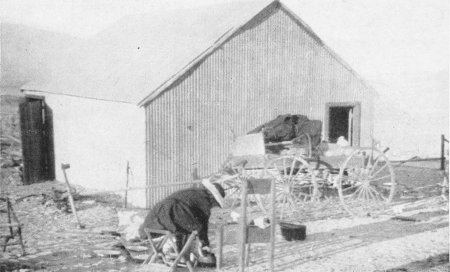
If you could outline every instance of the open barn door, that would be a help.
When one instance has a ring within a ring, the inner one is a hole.
[[[23,180],[24,184],[30,184],[42,181],[55,179],[54,145],[53,142],[53,124],[52,111],[46,104],[43,98],[27,97],[25,102],[20,105],[21,137],[22,137],[22,149],[24,168]]]
[[[327,138],[330,143],[336,143],[338,138],[342,136],[349,142],[351,146],[360,146],[360,131],[361,109],[361,103],[328,103],[326,109],[326,118],[325,133]]]

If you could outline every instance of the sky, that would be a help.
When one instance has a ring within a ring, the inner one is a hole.
[[[449,0],[281,0],[284,4],[306,22],[324,41],[330,47],[377,90],[379,97],[376,106],[375,138],[385,145],[393,146],[403,152],[402,156],[417,153],[427,156],[437,156],[439,152],[439,143],[440,133],[449,137],[449,7]],[[159,9],[186,8],[228,2],[224,0],[164,0],[6,0],[0,0],[0,19],[58,32],[62,32],[78,37],[87,38],[99,32],[123,16],[139,13],[151,13]]]

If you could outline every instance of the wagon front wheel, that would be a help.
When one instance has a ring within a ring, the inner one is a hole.
[[[300,157],[286,156],[282,156],[271,161],[266,165],[265,172],[265,176],[271,179],[274,179],[276,183],[275,188],[277,211],[282,219],[288,212],[290,212],[297,210],[297,206],[303,201],[314,201],[318,199],[318,188],[313,170],[307,161]]]
[[[338,187],[338,191],[341,203],[347,212],[354,216],[366,216],[375,213],[380,212],[385,209],[392,200],[394,196],[396,187],[395,174],[393,168],[385,154],[376,149],[360,149],[356,150],[349,155],[341,166],[339,174]]]

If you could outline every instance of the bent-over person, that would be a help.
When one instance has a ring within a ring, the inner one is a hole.
[[[191,188],[178,191],[170,195],[155,205],[148,214],[139,229],[140,238],[147,238],[143,228],[171,231],[175,236],[177,249],[181,250],[190,234],[194,231],[198,231],[198,236],[200,243],[199,255],[202,257],[199,261],[211,262],[215,266],[215,257],[211,252],[209,247],[208,226],[212,208],[217,207],[224,207],[224,202],[225,192],[222,186],[216,183],[212,183],[207,179],[203,179],[201,188]]]

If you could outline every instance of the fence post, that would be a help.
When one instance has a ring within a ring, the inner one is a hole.
[[[197,167],[193,167],[191,174],[192,176],[193,181],[200,180],[200,177],[198,173],[198,169]],[[200,187],[199,184],[195,183],[193,186],[194,188],[198,188]]]
[[[440,170],[444,170],[445,168],[445,137],[442,133],[441,138],[441,165]]]
[[[126,183],[125,187],[124,204],[124,208],[127,208],[128,189],[129,185],[129,181],[130,167],[129,161],[127,161],[126,172]]]

